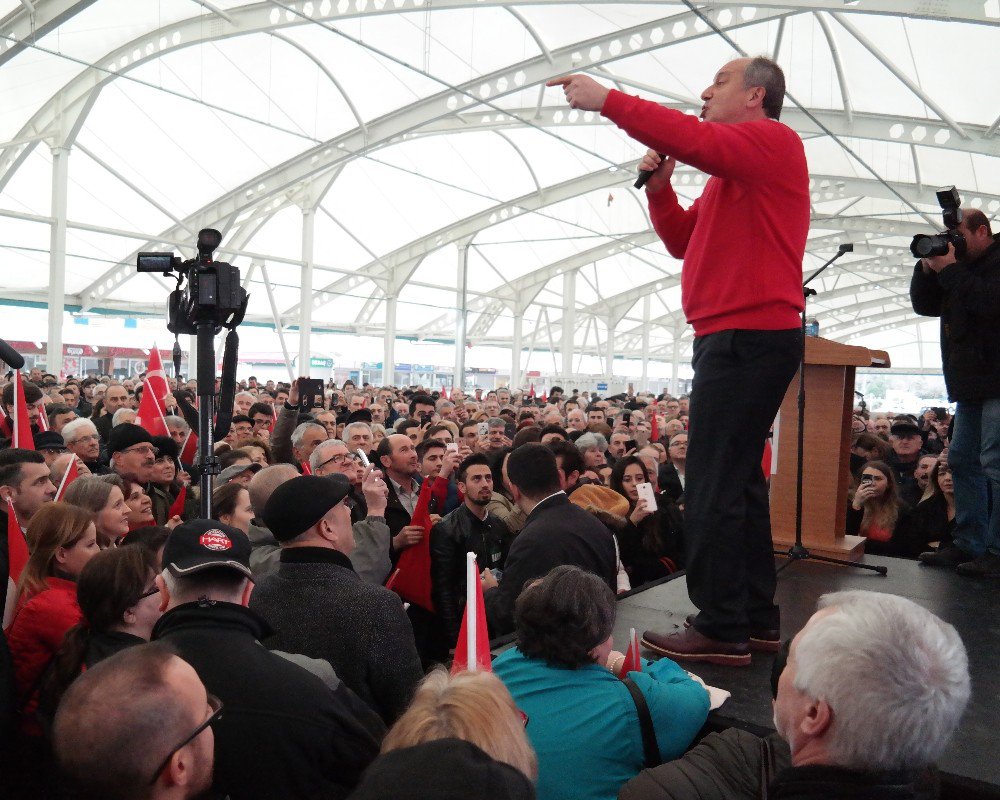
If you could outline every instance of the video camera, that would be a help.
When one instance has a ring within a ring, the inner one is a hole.
[[[185,261],[171,252],[140,252],[137,258],[137,268],[139,272],[162,273],[165,277],[176,271],[177,287],[169,296],[167,313],[168,329],[175,334],[196,335],[199,323],[213,322],[216,334],[224,327],[232,330],[243,321],[249,297],[241,285],[239,269],[227,263],[212,261],[212,255],[221,242],[222,237],[218,230],[204,229],[199,232],[197,240],[198,257]],[[182,288],[186,278],[187,286]]]
[[[917,258],[924,258],[943,255],[947,255],[949,243],[954,246],[956,259],[964,258],[967,243],[963,235],[956,231],[962,220],[961,200],[957,188],[953,186],[936,192],[936,196],[943,213],[943,218],[946,229],[943,233],[933,235],[919,234],[913,237],[910,248],[912,255]]]

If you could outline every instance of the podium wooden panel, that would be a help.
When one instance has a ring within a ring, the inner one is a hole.
[[[805,358],[805,422],[803,484],[803,544],[816,554],[857,561],[863,554],[864,537],[845,536],[847,494],[849,486],[849,454],[856,367],[890,367],[889,357],[885,352],[847,345],[815,337],[806,337]],[[775,431],[777,464],[771,479],[770,497],[772,532],[776,549],[784,549],[794,544],[795,536],[799,376],[797,371],[784,397]]]

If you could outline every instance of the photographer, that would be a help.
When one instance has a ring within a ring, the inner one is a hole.
[[[915,267],[909,292],[915,313],[941,318],[942,365],[949,398],[956,406],[953,434],[947,460],[952,472],[956,508],[954,543],[940,551],[924,553],[919,558],[926,564],[958,568],[960,574],[1000,578],[1000,477],[1000,292],[1000,243],[992,233],[988,218],[978,209],[962,209],[960,222],[948,235],[947,253],[921,259]],[[959,234],[965,242],[960,241],[957,253],[953,234]],[[988,489],[992,489],[993,507],[990,511]]]

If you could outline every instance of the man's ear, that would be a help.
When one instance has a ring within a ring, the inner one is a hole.
[[[170,594],[166,583],[161,575],[157,575],[155,578],[155,582],[159,590],[160,602],[159,609],[161,613],[166,612],[170,599]]]
[[[820,700],[813,700],[800,724],[800,730],[811,738],[822,738],[827,732],[833,721],[833,711],[827,702]]]

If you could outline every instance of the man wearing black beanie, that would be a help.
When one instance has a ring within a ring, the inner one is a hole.
[[[323,476],[299,476],[276,487],[260,515],[281,546],[279,571],[260,580],[249,603],[278,633],[264,642],[269,647],[329,661],[343,682],[369,704],[390,724],[405,710],[422,675],[411,626],[398,596],[383,587],[365,582],[355,573],[349,557],[354,545],[349,503],[350,481],[340,473]]]

